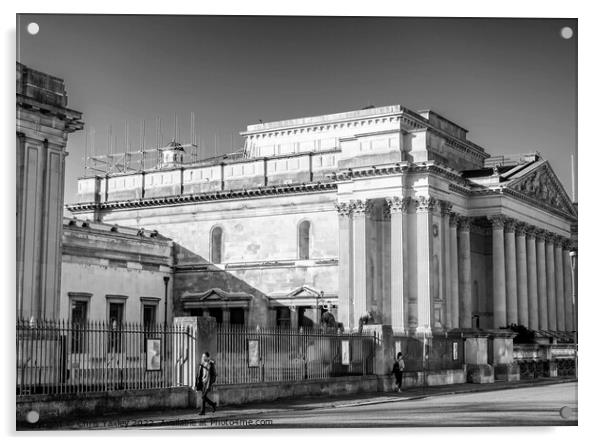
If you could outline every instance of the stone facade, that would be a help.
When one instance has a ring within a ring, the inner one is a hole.
[[[67,97],[63,80],[16,63],[16,99],[17,183],[16,196],[17,218],[17,280],[17,318],[29,320],[51,319],[59,316],[61,277],[61,237],[64,196],[64,176],[67,138],[70,133],[82,129],[81,113],[67,108]]]
[[[218,308],[246,308],[244,323],[307,325],[320,319],[320,312],[328,310],[348,329],[358,329],[360,317],[391,325],[396,333],[439,332],[454,329],[496,329],[517,322],[534,329],[574,330],[566,299],[571,293],[566,267],[568,251],[574,248],[577,212],[547,162],[535,153],[514,161],[498,157],[493,164],[484,149],[466,139],[468,131],[432,111],[414,112],[398,105],[330,115],[251,125],[246,129],[244,149],[236,155],[194,163],[184,163],[133,173],[80,179],[80,201],[68,207],[78,218],[157,230],[177,243],[175,263],[174,314],[192,315]],[[531,233],[540,233],[544,249],[535,243]]]
[[[105,321],[117,316],[124,323],[145,323],[160,324],[172,318],[171,299],[173,284],[173,242],[152,231],[135,229],[93,222],[89,223],[65,217],[63,227],[63,240],[61,301],[60,318],[65,320],[70,319]],[[164,278],[169,278],[167,285],[167,296],[169,304],[165,304],[166,291]],[[114,310],[116,314],[111,314],[111,304]],[[167,307],[167,318],[164,316]]]

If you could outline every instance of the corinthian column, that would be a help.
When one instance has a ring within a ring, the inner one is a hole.
[[[517,282],[515,229],[516,221],[512,220],[507,220],[505,226],[505,262],[506,284],[506,301],[507,323],[510,324],[517,324],[518,320],[517,311]]]
[[[554,240],[555,277],[556,279],[556,310],[557,330],[563,332],[565,331],[565,317],[564,286],[564,270],[563,265],[562,238],[557,236]]]
[[[539,323],[539,329],[544,330],[548,329],[547,291],[546,264],[546,255],[545,236],[546,232],[539,228],[536,232],[537,266],[538,288],[538,301]]]
[[[527,250],[527,264],[528,286],[528,303],[529,317],[528,328],[536,330],[539,328],[538,298],[537,277],[537,261],[536,250],[535,231],[533,227],[529,227],[526,234]]]
[[[339,259],[338,264],[339,278],[338,287],[339,291],[338,300],[338,320],[343,323],[346,328],[350,330],[354,328],[353,306],[352,302],[351,263],[352,259],[351,252],[351,229],[352,225],[351,220],[351,209],[348,203],[336,203],[336,207],[339,217]]]
[[[416,234],[417,256],[417,288],[418,328],[430,331],[431,327],[432,300],[431,289],[432,280],[431,273],[432,249],[431,226],[432,228],[432,213],[436,203],[435,199],[428,197],[419,197],[416,204]]]
[[[517,279],[518,314],[518,323],[524,326],[528,326],[529,322],[528,291],[527,261],[525,224],[518,223],[515,230],[516,245]]]
[[[457,226],[458,220],[457,214],[451,212],[449,221],[450,229],[450,234],[449,238],[450,244],[450,284],[451,288],[450,297],[451,317],[449,325],[452,329],[459,327],[459,289],[458,264]]]
[[[407,284],[405,278],[407,274],[405,256],[404,241],[406,237],[406,219],[407,209],[411,198],[405,198],[393,197],[391,198],[385,198],[390,210],[391,220],[391,320],[392,327],[395,332],[404,332],[407,326],[406,315],[406,305],[405,298],[407,294]]]
[[[459,278],[460,300],[460,328],[472,328],[472,289],[471,268],[470,233],[470,226],[471,222],[470,218],[464,217],[459,220]]]
[[[496,329],[507,326],[506,309],[506,286],[504,240],[504,228],[505,218],[500,215],[489,217],[492,225],[492,248],[493,270],[493,328]]]
[[[351,206],[353,211],[353,242],[352,246],[353,268],[353,295],[354,309],[353,313],[354,319],[354,324],[359,323],[358,319],[367,313],[366,266],[366,212],[369,212],[369,206],[367,201],[356,200],[351,202]]]
[[[546,236],[546,271],[547,299],[548,321],[548,328],[553,331],[557,331],[556,314],[556,284],[555,271],[554,248],[554,242],[555,236],[549,232]]]
[[[443,271],[444,285],[442,294],[445,307],[445,325],[448,329],[452,327],[452,306],[451,301],[452,297],[451,284],[451,263],[450,240],[450,226],[449,222],[452,205],[447,202],[441,201],[440,204],[442,220],[442,228],[441,233],[442,239],[443,261]]]
[[[573,320],[572,290],[572,284],[570,251],[570,241],[566,239],[563,245],[563,256],[564,278],[564,290],[565,312],[565,331],[570,332],[574,331]]]

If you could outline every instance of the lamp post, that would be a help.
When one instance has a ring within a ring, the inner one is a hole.
[[[169,276],[168,276],[163,277],[163,278],[165,286],[165,290],[164,295],[165,295],[164,308],[164,328],[168,327],[167,326],[167,311],[168,305],[167,301],[168,297],[168,285],[170,278]]]
[[[577,319],[577,313],[578,309],[577,302],[577,274],[576,276],[577,268],[577,251],[572,249],[569,253],[571,262],[572,296],[572,304],[573,308],[572,312],[574,335],[575,359],[575,375],[577,378],[577,369],[578,355],[577,351],[578,347],[577,332],[578,334]]]

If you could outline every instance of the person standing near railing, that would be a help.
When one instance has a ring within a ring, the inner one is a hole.
[[[200,365],[197,373],[195,385],[196,390],[202,392],[202,399],[201,410],[199,414],[201,416],[205,414],[205,409],[207,402],[211,407],[215,413],[217,404],[208,397],[208,394],[211,390],[216,379],[215,362],[210,359],[210,352],[205,352],[202,356]]]

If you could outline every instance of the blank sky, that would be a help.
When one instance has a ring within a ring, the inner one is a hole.
[[[25,64],[65,79],[70,107],[83,112],[87,130],[96,129],[96,150],[105,150],[109,124],[120,142],[124,140],[124,121],[129,121],[131,141],[138,143],[140,121],[147,120],[147,142],[155,145],[154,117],[162,116],[164,141],[172,139],[173,115],[177,111],[182,139],[188,143],[190,112],[195,112],[206,155],[213,154],[216,134],[221,154],[242,143],[238,133],[253,123],[346,111],[370,105],[401,104],[414,110],[430,108],[468,129],[468,137],[494,155],[539,151],[550,163],[570,194],[570,154],[576,153],[577,83],[577,21],[573,19],[477,19],[177,16],[20,15],[17,19],[20,23],[18,59]],[[83,175],[84,133],[69,136],[65,196],[66,202],[75,202],[76,178]],[[36,37],[26,34],[26,24],[35,20],[41,27]],[[559,33],[565,25],[574,28],[573,39],[563,39]]]

